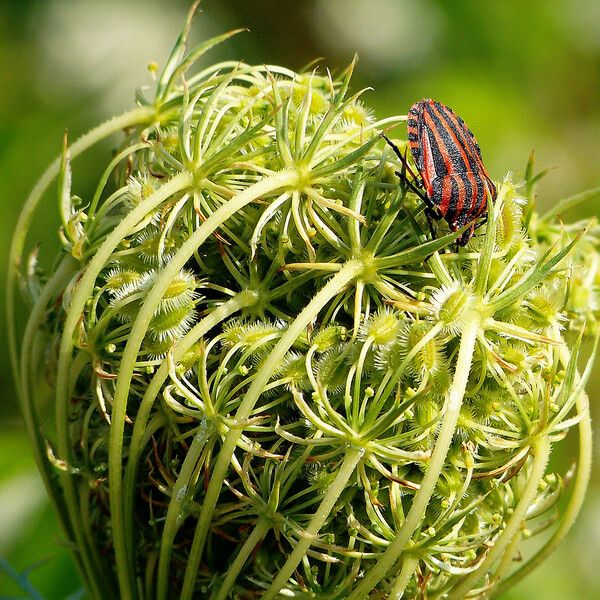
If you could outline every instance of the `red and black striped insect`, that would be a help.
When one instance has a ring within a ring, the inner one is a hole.
[[[408,186],[424,200],[428,207],[428,217],[445,220],[454,233],[466,225],[471,225],[456,242],[462,246],[466,245],[473,235],[479,217],[486,216],[488,193],[494,201],[498,193],[483,163],[480,149],[475,137],[460,117],[442,103],[429,99],[423,99],[413,105],[408,112],[407,130],[409,147],[420,177],[415,176],[400,151],[387,137],[383,136],[403,163],[403,172],[398,174]],[[413,181],[407,179],[405,171],[412,175]]]

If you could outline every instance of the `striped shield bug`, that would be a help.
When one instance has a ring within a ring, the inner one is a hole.
[[[456,242],[461,246],[466,245],[473,235],[478,218],[487,215],[487,194],[495,201],[497,191],[487,172],[482,160],[481,151],[475,137],[461,118],[445,105],[431,99],[424,99],[415,103],[408,112],[407,128],[409,148],[419,175],[414,174],[401,152],[387,137],[383,136],[401,160],[404,169],[398,174],[409,188],[422,198],[427,205],[427,218],[445,219],[451,231],[456,232],[465,226],[470,225]],[[407,171],[412,177],[412,182],[406,175]]]

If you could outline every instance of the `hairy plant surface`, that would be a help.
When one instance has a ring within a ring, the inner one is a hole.
[[[595,223],[564,224],[553,216],[597,195],[597,191],[568,199],[554,212],[542,217],[534,211],[535,176],[530,163],[523,182],[502,181],[486,222],[464,249],[441,221],[432,239],[421,200],[398,182],[398,161],[379,136],[406,116],[377,120],[358,94],[349,92],[353,64],[338,76],[227,62],[190,74],[192,63],[230,33],[185,51],[189,21],[149,100],[139,95],[137,109],[104,124],[69,147],[37,184],[19,222],[11,256],[11,286],[20,274],[32,307],[18,345],[16,341],[14,291],[9,285],[9,326],[19,392],[41,470],[87,586],[93,598],[154,599],[189,598],[446,598],[487,597],[519,580],[555,548],[577,516],[589,477],[590,427],[585,385],[592,358],[580,376],[576,367],[583,334],[596,334],[598,314],[598,229]],[[42,194],[57,175],[62,249],[50,273],[40,272],[35,251],[20,267],[28,227]],[[97,141],[121,129],[126,132],[120,147],[99,171],[94,197],[79,198],[71,193],[71,159]],[[581,452],[566,495],[564,476],[547,470],[551,449],[575,427]],[[541,531],[550,533],[529,561],[512,570],[524,540]]]

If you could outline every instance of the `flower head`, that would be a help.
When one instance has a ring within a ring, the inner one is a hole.
[[[382,593],[413,598],[486,594],[503,578],[520,541],[561,518],[562,477],[546,467],[551,446],[577,425],[585,433],[590,421],[582,388],[590,370],[576,371],[582,338],[569,335],[598,330],[599,257],[595,231],[539,218],[533,210],[531,168],[522,198],[509,178],[498,185],[498,196],[480,233],[465,248],[455,246],[459,231],[431,236],[423,203],[397,180],[393,160],[378,134],[406,116],[377,120],[360,92],[350,92],[353,63],[338,76],[229,62],[190,72],[194,60],[230,33],[184,52],[189,22],[157,82],[155,98],[111,125],[127,132],[119,150],[98,173],[98,189],[88,203],[70,195],[70,162],[66,151],[61,166],[63,211],[62,248],[53,272],[41,280],[35,267],[24,273],[35,302],[22,344],[21,398],[36,433],[38,458],[94,597],[108,597],[118,584],[122,597],[251,597],[376,598]],[[32,373],[49,373],[50,400],[31,389]],[[571,502],[578,503],[585,487],[584,467]],[[114,175],[116,191],[106,188],[108,174]],[[40,417],[51,406],[52,426]]]

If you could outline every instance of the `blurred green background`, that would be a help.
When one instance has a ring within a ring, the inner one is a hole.
[[[433,96],[454,108],[476,132],[491,176],[500,180],[507,171],[521,171],[534,148],[538,167],[555,167],[539,186],[539,204],[546,208],[563,197],[600,184],[600,2],[596,0],[506,0],[502,2],[422,0],[206,0],[193,28],[197,39],[243,25],[251,30],[213,51],[208,60],[237,59],[259,63],[275,63],[298,69],[317,57],[331,69],[342,68],[358,50],[360,58],[353,87],[373,86],[364,99],[380,116],[406,112],[412,101]],[[0,207],[0,256],[5,264],[9,239],[24,199],[43,169],[58,152],[66,127],[71,140],[101,121],[132,106],[134,89],[152,82],[146,66],[152,59],[163,64],[190,2],[184,0],[0,0]],[[31,569],[29,579],[45,599],[62,599],[77,593],[80,585],[32,462],[12,385],[6,343],[0,349],[0,559],[19,571]],[[583,514],[559,551],[506,598],[552,600],[600,598],[600,573],[597,550],[600,546],[600,470],[596,459],[596,472]],[[111,149],[106,144],[75,164],[75,192],[86,197]],[[56,245],[55,202],[51,196],[46,200],[46,213],[32,235],[49,257]],[[0,597],[37,597],[20,590],[0,568]],[[572,439],[562,444],[555,461],[563,473],[577,456]],[[599,373],[588,385],[594,412],[598,415]],[[5,339],[5,325],[2,321],[0,339]],[[4,289],[4,273],[0,274],[0,287]],[[599,210],[589,207],[588,216]]]

